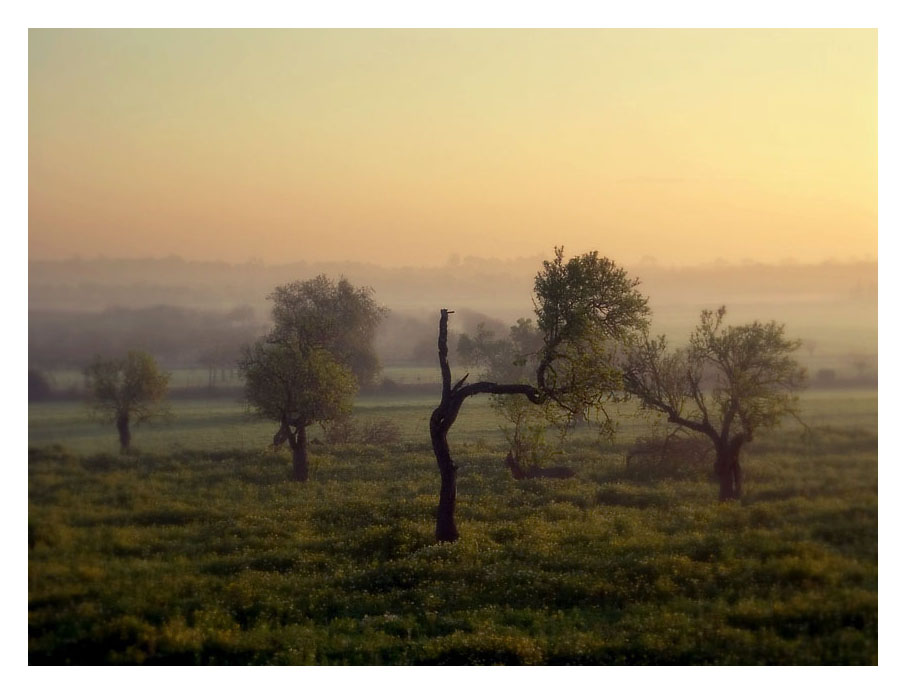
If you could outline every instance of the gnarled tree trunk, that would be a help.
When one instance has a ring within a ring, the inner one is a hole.
[[[120,453],[123,454],[129,453],[131,441],[131,435],[129,423],[129,414],[118,415],[116,421],[116,426],[119,434],[120,446]]]
[[[458,540],[459,535],[455,521],[457,466],[453,463],[447,439],[450,418],[446,417],[443,404],[435,410],[430,421],[430,429],[433,448],[438,466],[441,480],[441,485],[436,524],[436,540],[451,542]]]
[[[441,309],[438,344],[440,366],[442,375],[442,392],[440,405],[433,411],[429,425],[431,439],[441,479],[441,486],[436,524],[436,540],[444,542],[455,542],[459,536],[455,521],[457,467],[452,459],[447,439],[447,434],[457,417],[462,405],[468,397],[480,394],[522,394],[535,403],[541,403],[542,397],[539,390],[526,384],[499,384],[491,382],[479,382],[464,386],[468,374],[452,386],[451,372],[448,360],[447,329],[449,310]]]
[[[438,344],[440,365],[442,373],[442,395],[440,405],[433,411],[430,421],[430,435],[441,479],[441,487],[436,522],[436,540],[443,542],[452,542],[458,540],[459,536],[455,521],[457,466],[453,463],[447,438],[447,434],[457,416],[463,399],[452,399],[451,376],[447,355],[447,332],[448,310],[441,310]]]

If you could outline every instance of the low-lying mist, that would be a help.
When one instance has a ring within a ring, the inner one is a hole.
[[[474,333],[479,324],[501,335],[520,317],[533,317],[532,285],[542,257],[511,260],[455,258],[440,267],[390,267],[350,263],[269,265],[190,262],[174,257],[164,259],[36,261],[29,262],[29,368],[39,370],[79,369],[96,355],[114,355],[135,347],[150,352],[167,368],[231,369],[241,346],[263,333],[270,322],[268,295],[277,284],[324,274],[374,288],[376,300],[390,310],[377,336],[377,350],[384,365],[436,365],[438,309],[454,309],[451,334]],[[846,383],[848,379],[867,383],[875,376],[877,347],[877,264],[873,262],[829,263],[809,265],[711,264],[693,267],[666,267],[648,263],[627,269],[651,300],[653,329],[674,341],[685,341],[701,310],[727,304],[732,323],[773,319],[786,324],[789,334],[803,339],[800,359],[820,381]]]

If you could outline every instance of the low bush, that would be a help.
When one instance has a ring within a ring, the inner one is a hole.
[[[401,429],[398,423],[389,418],[369,418],[357,423],[351,416],[327,422],[323,426],[325,437],[325,443],[332,445],[340,445],[357,444],[383,446],[398,444],[402,440]]]
[[[372,418],[363,422],[360,428],[359,437],[359,441],[364,444],[383,446],[398,444],[401,440],[401,428],[395,421],[389,418]]]

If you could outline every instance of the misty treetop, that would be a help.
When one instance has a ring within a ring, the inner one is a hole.
[[[530,383],[535,377],[535,366],[531,360],[536,359],[543,343],[541,334],[530,319],[521,318],[512,326],[505,337],[498,337],[493,328],[488,327],[484,321],[479,323],[474,334],[461,333],[458,340],[456,351],[463,364],[480,368],[480,378],[497,381],[509,381]]]
[[[356,287],[342,276],[336,283],[323,274],[310,280],[292,282],[278,287],[267,297],[273,302],[272,315],[274,325],[268,336],[268,341],[288,344],[295,341],[302,349],[323,348],[352,370],[361,387],[370,384],[378,373],[380,366],[374,345],[377,328],[388,311],[374,300],[372,288]]]

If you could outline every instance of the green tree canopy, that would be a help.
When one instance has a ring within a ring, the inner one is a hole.
[[[617,361],[623,345],[647,329],[649,318],[648,299],[636,289],[639,283],[611,260],[600,256],[594,251],[563,261],[563,247],[558,247],[553,261],[545,261],[535,280],[535,309],[538,330],[542,338],[536,369],[536,384],[540,394],[554,405],[561,414],[572,419],[601,417],[604,426],[610,427],[611,419],[604,405],[610,400],[619,399],[622,393],[622,373]]]
[[[376,331],[387,310],[375,302],[372,289],[367,287],[355,287],[343,277],[335,283],[323,274],[311,280],[292,282],[278,287],[267,297],[273,301],[272,316],[274,325],[267,338],[271,343],[296,344],[303,350],[325,349],[336,360],[351,369],[361,387],[372,383],[380,368],[374,345]]]
[[[358,386],[372,382],[380,368],[374,347],[375,332],[386,310],[375,302],[370,288],[356,288],[343,278],[335,283],[323,275],[310,280],[294,282],[276,288],[269,297],[274,303],[272,310],[274,325],[268,335],[245,349],[239,367],[246,380],[246,399],[256,414],[280,424],[273,441],[276,446],[288,441],[293,454],[294,478],[304,482],[308,477],[308,461],[306,427],[334,420],[349,412]]]
[[[239,366],[246,379],[245,397],[258,416],[280,423],[282,429],[290,426],[298,428],[337,418],[349,412],[357,389],[356,380],[351,370],[338,362],[326,349],[302,350],[297,346],[260,340],[245,349]]]

